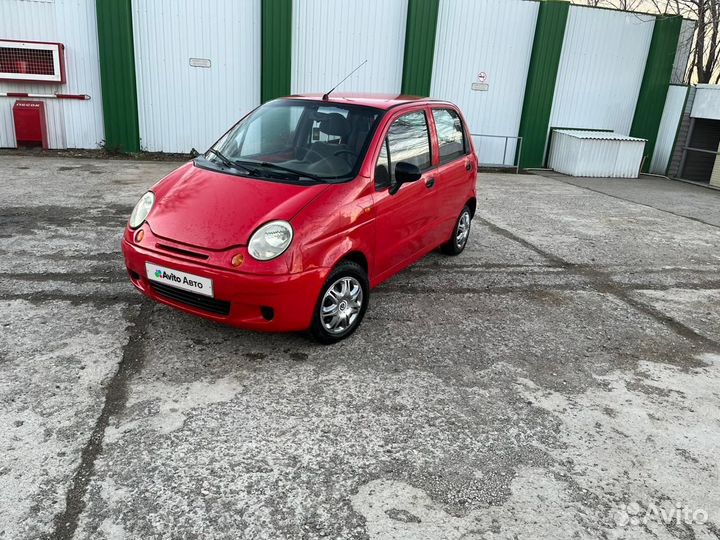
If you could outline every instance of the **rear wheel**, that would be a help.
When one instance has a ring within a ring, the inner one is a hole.
[[[321,343],[331,344],[346,338],[354,332],[360,324],[363,318],[369,302],[369,284],[366,272],[362,267],[351,261],[343,261],[332,271],[325,285],[321,291],[314,313],[310,332],[314,339]]]
[[[442,252],[449,255],[459,255],[464,250],[468,240],[470,232],[472,215],[469,207],[465,206],[459,216],[451,237],[441,248]]]

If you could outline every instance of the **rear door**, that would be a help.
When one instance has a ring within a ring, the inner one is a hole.
[[[437,138],[437,151],[439,159],[439,164],[436,172],[438,193],[438,224],[445,238],[449,238],[451,232],[476,179],[476,160],[471,151],[471,147],[461,118],[458,112],[450,107],[433,107],[431,111]]]
[[[429,123],[426,109],[417,109],[397,115],[383,135],[383,143],[376,160],[375,175],[376,194],[374,198],[376,239],[375,263],[378,274],[390,274],[399,269],[432,242],[428,234],[434,225],[437,214],[432,159]],[[417,166],[424,173],[420,180],[402,185],[397,193],[390,195],[388,189],[395,181],[394,166],[401,161],[409,162]]]

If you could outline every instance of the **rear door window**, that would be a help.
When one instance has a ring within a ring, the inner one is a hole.
[[[432,112],[438,136],[439,154],[441,163],[446,163],[466,154],[467,152],[467,144],[461,119],[455,110],[447,109],[433,109]]]

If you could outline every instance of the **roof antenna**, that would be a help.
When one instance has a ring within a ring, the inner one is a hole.
[[[329,99],[329,95],[346,80],[364,65],[367,63],[367,59],[366,59],[359,65],[353,70],[343,79],[329,91],[322,96],[322,100],[326,101],[327,100]]]

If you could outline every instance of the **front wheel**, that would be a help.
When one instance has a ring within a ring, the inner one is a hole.
[[[465,206],[459,216],[451,237],[441,248],[442,252],[449,255],[459,255],[465,248],[469,237],[471,225],[471,212],[468,206]]]
[[[343,261],[332,271],[321,291],[315,310],[310,332],[314,339],[323,344],[332,344],[344,339],[353,333],[361,323],[369,302],[369,282],[365,270],[357,264],[351,261]]]

